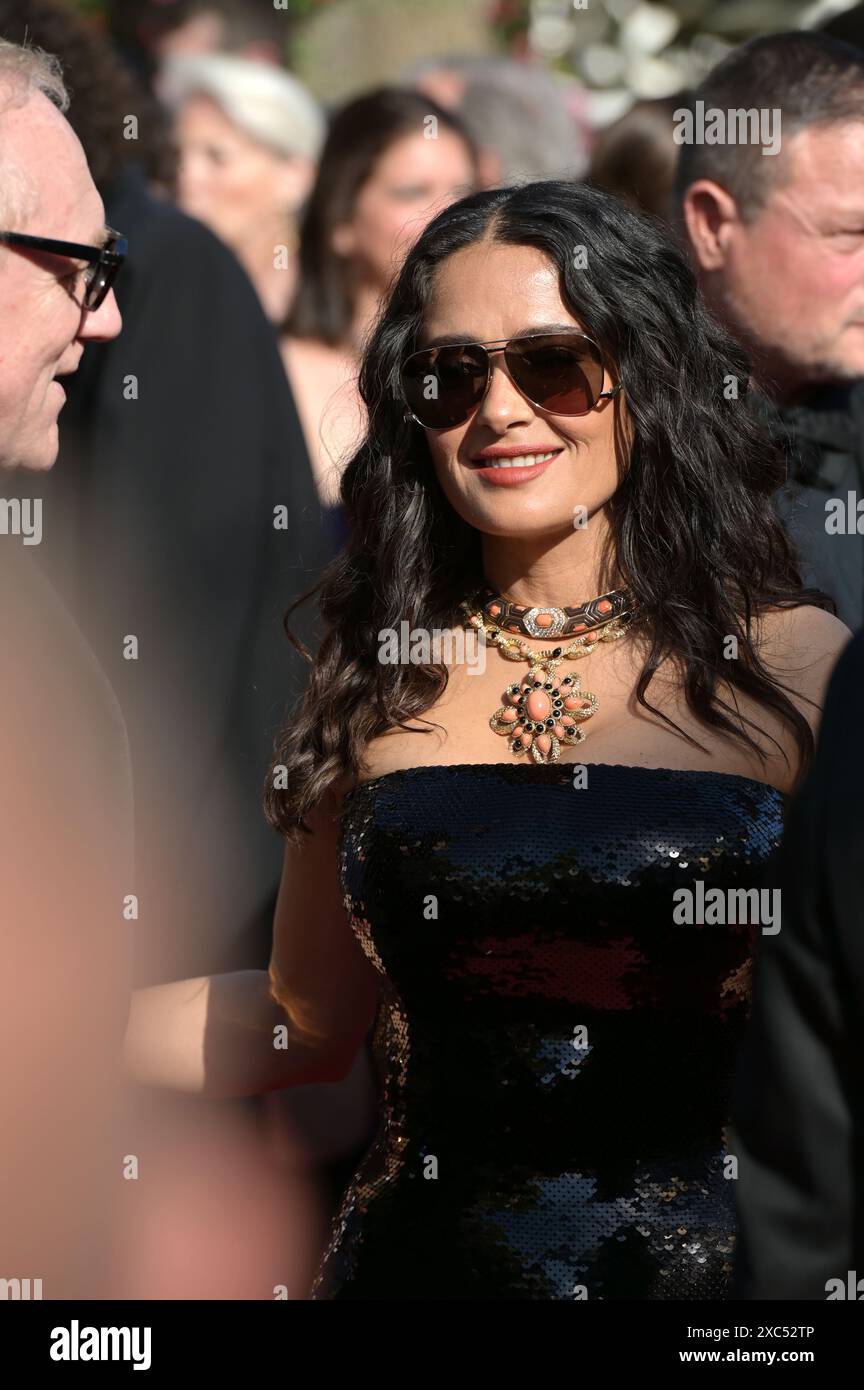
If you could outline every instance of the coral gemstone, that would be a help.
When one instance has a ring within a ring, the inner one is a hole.
[[[549,717],[551,709],[551,703],[547,693],[540,690],[533,690],[527,697],[525,707],[528,718],[539,722]]]

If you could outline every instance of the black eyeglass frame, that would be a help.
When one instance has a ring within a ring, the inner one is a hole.
[[[128,252],[128,241],[121,233],[106,227],[109,240],[104,247],[99,247],[21,233],[0,231],[0,244],[43,252],[63,258],[84,260],[103,274],[95,273],[86,284],[82,307],[92,313],[100,308],[115,281]]]
[[[413,420],[426,429],[435,429],[437,433],[444,429],[457,428],[456,424],[439,427],[426,426],[412,411],[405,395],[402,375],[410,361],[421,354],[449,347],[482,347],[487,353],[487,380],[482,394],[476,404],[465,418],[466,421],[482,404],[491,384],[492,366],[491,358],[494,353],[503,352],[512,344],[530,342],[539,339],[569,337],[578,338],[591,344],[597,352],[598,363],[606,370],[599,344],[588,335],[575,330],[571,333],[558,331],[484,342],[437,344],[434,349],[426,348],[417,349],[406,357],[400,369],[400,388],[406,409],[403,417],[406,421]],[[623,389],[624,383],[620,382],[613,388],[599,393],[593,405],[587,411],[573,412],[554,411],[531,399],[523,389],[517,384],[508,371],[512,383],[517,391],[535,408],[550,414],[561,415],[572,418],[588,414],[593,410],[599,400],[614,397]]]

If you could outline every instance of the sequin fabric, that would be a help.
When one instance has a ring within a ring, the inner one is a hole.
[[[376,1136],[344,1194],[309,1296],[313,1299],[720,1299],[727,1298],[734,1245],[734,1182],[725,1148],[735,1054],[749,1005],[749,969],[760,925],[686,925],[673,921],[676,888],[759,888],[762,865],[781,839],[784,797],[766,784],[729,774],[588,764],[586,786],[575,786],[573,765],[478,764],[408,768],[359,784],[345,798],[338,867],[353,930],[382,979],[372,1045],[381,1085],[381,1120]]]

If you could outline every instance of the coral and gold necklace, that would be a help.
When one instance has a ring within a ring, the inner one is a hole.
[[[469,623],[490,638],[507,660],[528,661],[529,669],[518,684],[508,685],[501,705],[488,722],[495,733],[508,737],[511,751],[517,755],[529,753],[536,763],[554,763],[559,759],[561,747],[579,744],[587,736],[579,725],[594,715],[599,703],[596,696],[581,689],[581,678],[575,674],[558,678],[556,673],[562,662],[589,654],[599,642],[614,641],[626,634],[635,616],[636,606],[628,590],[615,590],[573,608],[524,608],[486,588],[460,605]],[[534,652],[522,638],[507,634],[523,632],[533,636],[578,634],[568,646]]]

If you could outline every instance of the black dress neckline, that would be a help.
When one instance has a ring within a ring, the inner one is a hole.
[[[715,777],[740,782],[763,788],[785,801],[789,797],[787,793],[767,782],[741,774],[711,769],[681,769],[664,766],[647,766],[598,761],[586,763],[571,761],[548,764],[531,763],[521,768],[514,763],[500,761],[489,761],[414,765],[389,771],[370,778],[362,779],[346,792],[343,801],[353,796],[363,788],[373,786],[394,778],[412,776],[422,773],[456,772],[471,769],[487,771],[498,768],[508,768],[522,776],[535,772],[546,773],[579,766],[609,770],[622,770],[649,775],[660,774],[687,777]]]

